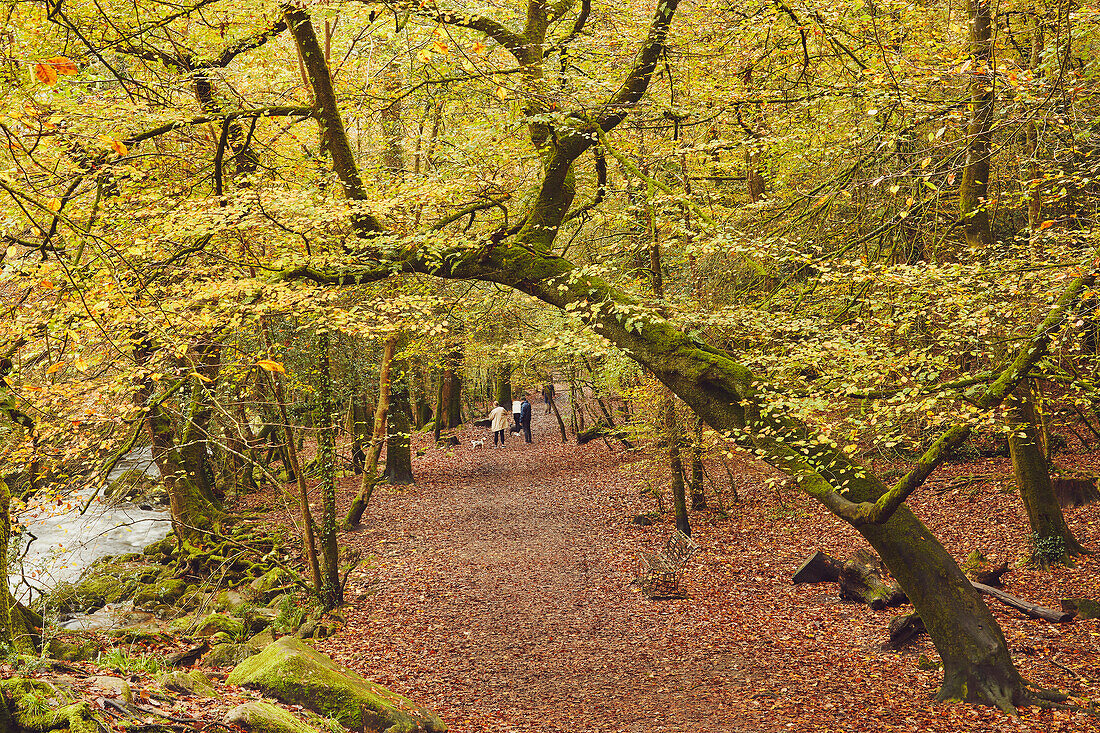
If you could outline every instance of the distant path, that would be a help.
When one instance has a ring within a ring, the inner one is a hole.
[[[635,555],[647,538],[629,520],[645,508],[619,472],[619,461],[600,440],[582,447],[561,444],[557,425],[540,400],[533,402],[535,444],[529,445],[513,434],[504,449],[472,450],[467,441],[448,459],[432,448],[419,464],[415,490],[375,494],[362,531],[345,536],[344,543],[374,555],[367,570],[352,575],[348,628],[322,645],[341,661],[435,709],[456,733],[471,731],[733,731],[721,719],[722,680],[714,676],[722,661],[677,626],[690,601],[650,602],[629,586]]]

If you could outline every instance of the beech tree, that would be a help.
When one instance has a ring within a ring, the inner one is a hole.
[[[990,96],[999,49],[983,30],[973,42],[955,36],[945,8],[816,7],[801,3],[683,8],[671,0],[644,9],[531,0],[507,7],[353,3],[264,7],[226,1],[221,25],[200,21],[200,9],[147,7],[154,22],[127,8],[51,6],[47,19],[61,30],[36,42],[23,88],[5,98],[9,139],[4,238],[28,297],[57,297],[56,315],[30,317],[26,306],[6,325],[12,340],[69,339],[41,363],[29,359],[22,378],[51,388],[25,395],[64,419],[48,368],[72,386],[114,332],[154,332],[165,355],[192,354],[196,340],[221,328],[257,333],[266,316],[308,316],[341,331],[390,336],[394,320],[371,300],[395,277],[464,281],[477,298],[512,289],[559,311],[563,324],[590,326],[602,348],[619,350],[651,372],[718,434],[796,479],[804,491],[867,537],[913,602],[945,663],[940,696],[1011,708],[1031,699],[992,616],[947,552],[904,502],[974,430],[1005,425],[1002,403],[1029,377],[1054,374],[1083,391],[1088,387],[1053,357],[1051,343],[1072,349],[1077,302],[1094,286],[1088,232],[1053,236],[1063,225],[1034,226],[1047,252],[1018,252],[1015,239],[970,235],[971,226],[1010,229],[1010,199],[1025,192],[989,183],[1010,164],[990,153],[1006,138]],[[458,324],[406,296],[389,299],[448,354],[436,395],[436,429],[460,422],[463,349]],[[1076,134],[1068,127],[1036,132],[1028,166],[1054,161],[1028,192],[1070,215],[1068,187],[1088,199],[1084,158],[1061,141]],[[865,466],[860,454],[867,445],[916,454],[909,471],[891,486]],[[660,237],[666,281],[657,293],[639,284],[649,245]],[[161,384],[163,372],[131,361],[110,376],[116,393],[131,395],[133,376]],[[1015,117],[1025,119],[1050,91],[1017,73]],[[235,358],[243,370],[276,356],[243,341]],[[372,452],[380,449],[390,399],[378,399]],[[187,360],[179,390],[205,395]],[[672,19],[685,10],[691,18],[678,45]],[[357,512],[377,479],[375,453]],[[397,151],[405,155],[406,177],[395,176]],[[976,18],[991,13],[988,3],[974,2]],[[925,65],[941,76],[910,72]]]

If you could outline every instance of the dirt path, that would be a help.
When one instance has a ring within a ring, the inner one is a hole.
[[[917,654],[935,655],[926,640],[908,654],[883,653],[878,647],[891,614],[837,602],[834,587],[790,586],[790,574],[807,551],[820,546],[839,555],[860,544],[854,533],[810,508],[804,500],[762,488],[758,476],[743,475],[743,502],[728,520],[703,513],[693,515],[694,536],[704,548],[685,574],[686,600],[650,601],[630,585],[638,549],[662,545],[672,526],[637,527],[631,517],[653,507],[637,493],[645,477],[624,472],[624,455],[600,442],[562,446],[556,424],[536,402],[533,446],[512,435],[504,449],[472,450],[467,442],[448,453],[429,447],[416,463],[416,487],[377,492],[360,531],[342,536],[345,547],[361,549],[367,561],[351,576],[345,629],[318,645],[342,662],[439,713],[455,733],[498,731],[575,732],[842,730],[858,731],[999,730],[1004,719],[993,711],[931,703],[940,672],[917,666]],[[1034,642],[1035,624],[1022,625],[998,612],[1011,639]],[[1073,644],[1089,644],[1089,629],[1078,626]],[[1011,730],[1033,730],[1023,720]]]
[[[714,718],[713,685],[691,689],[708,676],[709,654],[693,654],[675,632],[685,601],[653,603],[629,587],[638,537],[622,535],[623,527],[642,507],[623,493],[618,460],[600,441],[586,446],[561,445],[556,422],[534,404],[533,445],[511,435],[504,449],[458,447],[452,459],[420,468],[416,492],[384,494],[371,509],[364,529],[347,540],[373,555],[370,570],[353,575],[348,629],[327,645],[340,659],[434,707],[455,731],[508,730],[539,731],[733,730]]]

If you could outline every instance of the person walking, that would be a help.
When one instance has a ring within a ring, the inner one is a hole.
[[[524,396],[521,403],[520,416],[520,421],[522,426],[524,437],[526,443],[532,443],[531,429],[532,411],[531,404],[526,396]]]
[[[542,389],[542,393],[546,406],[546,414],[550,414],[552,410],[552,404],[554,399],[555,391],[554,386],[552,382],[548,382]]]
[[[488,417],[491,421],[491,428],[493,432],[494,447],[497,447],[499,442],[499,447],[503,448],[505,437],[505,432],[508,426],[508,411],[503,405],[499,404],[489,413]]]

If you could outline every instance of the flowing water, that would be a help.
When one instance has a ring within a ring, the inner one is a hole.
[[[23,557],[22,564],[11,569],[9,584],[17,598],[26,601],[53,588],[59,583],[76,581],[88,565],[100,557],[136,552],[167,535],[172,530],[168,510],[148,504],[123,503],[115,505],[102,500],[102,486],[84,493],[31,506],[14,518],[24,531],[13,539]],[[136,468],[153,477],[159,477],[150,448],[136,448],[121,460],[108,477],[108,484],[126,471]],[[94,490],[96,497],[88,511],[82,515],[78,512]]]

